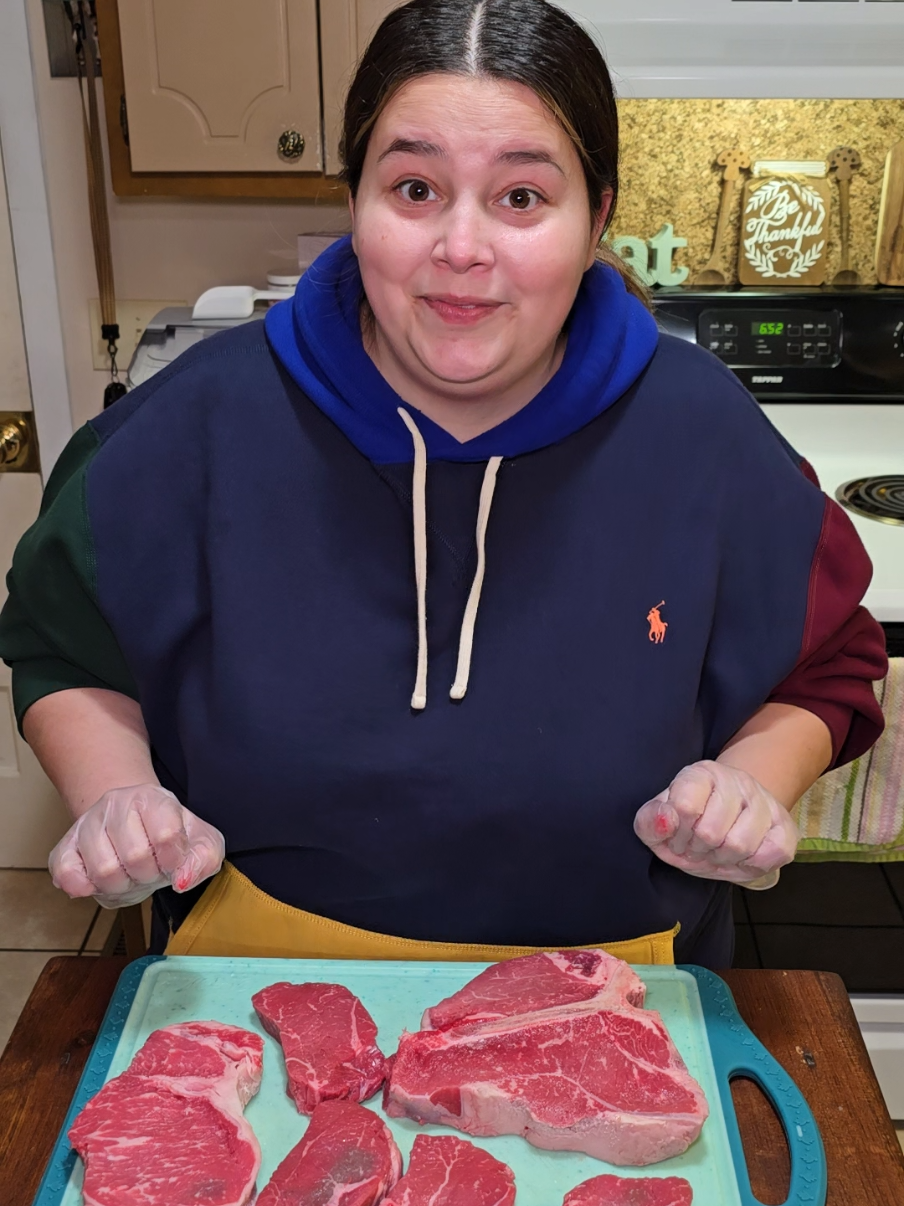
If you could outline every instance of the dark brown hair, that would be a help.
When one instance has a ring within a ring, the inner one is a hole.
[[[577,151],[585,177],[592,219],[599,214],[606,194],[612,193],[612,204],[605,227],[610,225],[618,196],[618,115],[611,80],[605,61],[591,37],[571,16],[545,0],[413,0],[386,16],[363,55],[349,89],[345,107],[342,145],[343,177],[353,197],[358,191],[370,136],[381,112],[399,89],[413,78],[436,73],[473,75],[522,84],[533,91],[561,124]],[[627,264],[602,244],[596,254],[622,274],[629,290],[648,304],[649,296]]]

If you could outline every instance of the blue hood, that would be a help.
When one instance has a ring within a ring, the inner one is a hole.
[[[349,235],[328,248],[302,277],[294,297],[271,308],[266,317],[266,331],[276,355],[295,382],[369,460],[379,465],[412,461],[412,439],[396,412],[402,404],[414,414],[432,460],[474,462],[495,456],[512,457],[552,445],[579,430],[613,404],[634,384],[653,357],[658,338],[657,326],[647,309],[627,291],[618,272],[598,262],[585,273],[571,316],[565,357],[557,373],[531,402],[505,422],[463,444],[419,412],[406,404],[384,379],[364,349],[358,316],[363,284]]]

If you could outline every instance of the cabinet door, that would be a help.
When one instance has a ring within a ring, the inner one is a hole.
[[[141,0],[118,0],[132,171],[140,172],[179,172],[322,171],[316,0]],[[280,151],[280,136],[293,130],[304,138],[304,153],[288,159]]]
[[[325,173],[337,174],[341,167],[339,152],[343,111],[346,93],[358,61],[382,19],[393,9],[400,6],[408,0],[329,0],[321,5],[321,64],[323,87],[325,154]]]

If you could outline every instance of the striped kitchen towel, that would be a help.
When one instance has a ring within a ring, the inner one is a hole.
[[[904,861],[904,658],[891,658],[888,678],[874,685],[886,719],[886,729],[876,745],[861,758],[825,775],[805,794],[792,811],[802,835],[797,857],[799,861]]]

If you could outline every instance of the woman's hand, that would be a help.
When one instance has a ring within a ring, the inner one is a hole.
[[[222,833],[184,808],[170,791],[150,784],[110,790],[77,820],[51,853],[48,864],[55,885],[72,897],[94,896],[103,907],[116,908],[141,902],[160,887],[171,885],[178,892],[184,892],[218,872],[225,856],[225,842]]]
[[[634,822],[635,833],[663,861],[691,875],[731,882],[754,888],[772,887],[778,878],[779,868],[793,860],[800,834],[789,813],[756,779],[742,770],[713,761],[702,761],[682,769],[666,790],[640,808]]]

